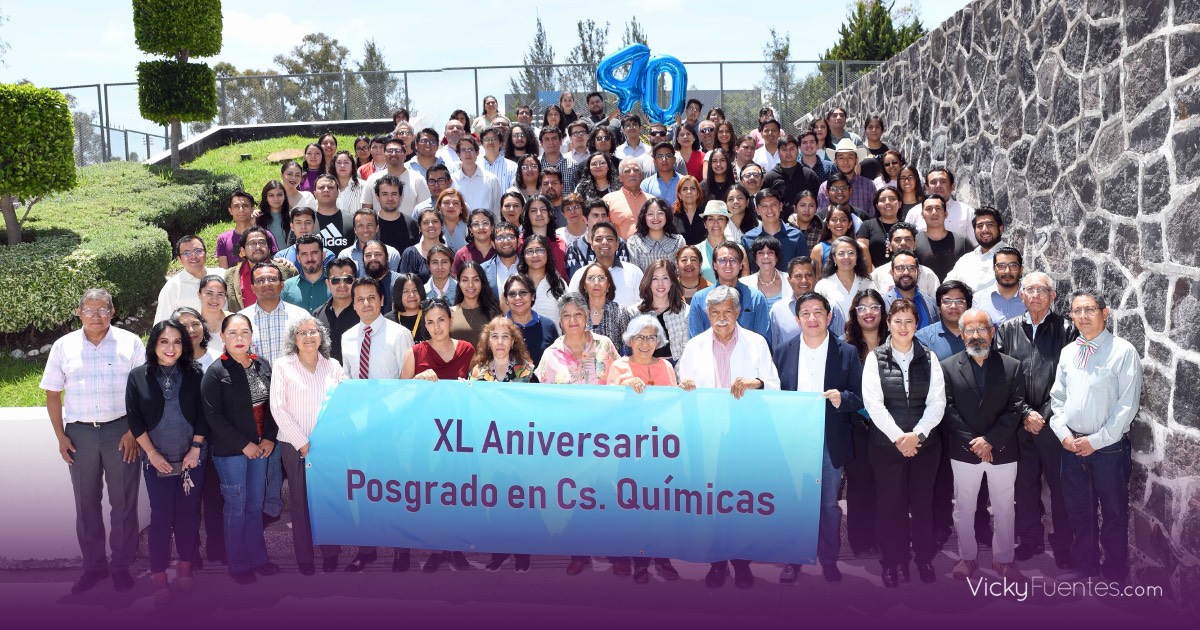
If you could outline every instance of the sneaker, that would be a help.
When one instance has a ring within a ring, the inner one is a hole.
[[[508,554],[493,554],[491,559],[485,567],[485,571],[490,572],[495,572],[499,571],[508,557]]]
[[[952,578],[960,580],[966,580],[971,577],[978,568],[978,563],[974,560],[960,560],[954,567],[952,571]]]
[[[72,586],[71,591],[72,594],[77,594],[85,592],[93,588],[102,581],[108,578],[110,574],[107,569],[92,571],[88,571],[82,574]]]
[[[800,574],[799,565],[791,564],[786,564],[780,574],[779,581],[782,584],[794,584],[797,580]]]
[[[1002,578],[1012,582],[1025,582],[1026,578],[1019,570],[1015,562],[1003,563],[992,562],[992,569]]]
[[[531,557],[526,554],[518,554],[515,558],[515,573],[528,573],[531,569]]]
[[[465,557],[463,552],[454,551],[456,552],[451,552],[450,565],[451,570],[458,571],[463,571],[470,570],[472,567],[469,562]]]

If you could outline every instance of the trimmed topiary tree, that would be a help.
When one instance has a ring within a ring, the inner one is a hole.
[[[72,188],[76,183],[73,118],[64,95],[56,90],[36,87],[30,84],[16,85],[0,84],[0,165],[0,212],[3,216],[9,245],[19,244],[22,239],[22,226],[34,204],[47,194]],[[17,216],[19,202],[24,204],[23,216]]]
[[[171,58],[167,60],[143,62],[138,64],[139,107],[143,118],[171,127],[170,143],[172,167],[179,168],[180,160],[178,147],[181,140],[181,122],[208,121],[217,115],[215,72],[205,63],[189,63],[189,58],[214,56],[221,51],[223,23],[220,0],[133,0],[133,17],[136,43],[141,51]]]

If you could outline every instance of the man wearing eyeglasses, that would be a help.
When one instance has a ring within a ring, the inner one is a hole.
[[[728,241],[716,247],[713,252],[713,269],[718,284],[698,291],[692,298],[692,303],[705,305],[707,296],[715,287],[724,286],[737,290],[738,296],[737,326],[753,331],[766,340],[771,339],[769,307],[764,295],[756,289],[738,281],[745,255],[743,250],[736,242]],[[693,338],[710,328],[709,316],[704,308],[696,308],[689,311],[689,334]]]
[[[390,175],[400,182],[399,191],[402,195],[398,200],[397,209],[404,214],[411,214],[418,205],[430,199],[432,193],[426,181],[426,169],[407,168],[414,162],[405,163],[406,151],[403,139],[393,138],[386,141],[384,152],[387,168],[376,172],[364,183],[361,202],[362,207],[377,210],[381,208],[378,198],[377,184],[385,175]],[[436,161],[429,165],[435,165]]]
[[[480,134],[480,142],[483,150],[477,161],[479,167],[489,172],[496,177],[503,191],[512,186],[517,174],[517,164],[503,155],[504,140],[507,127],[500,127],[494,125],[483,130]],[[507,118],[504,122],[507,126]]]
[[[1071,298],[1071,319],[1080,336],[1061,351],[1051,394],[1052,416],[1048,424],[1064,448],[1060,469],[1064,503],[1073,532],[1072,555],[1075,572],[1059,577],[1057,581],[1082,581],[1102,575],[1106,580],[1124,583],[1128,578],[1129,481],[1132,467],[1130,442],[1127,435],[1139,409],[1143,375],[1140,357],[1132,344],[1105,330],[1109,312],[1104,297],[1091,291],[1076,291]],[[1097,501],[1104,521],[1097,525]],[[1105,563],[1099,563],[1101,546],[1104,551]]]
[[[686,100],[683,116],[683,123],[692,125],[694,129],[698,124],[699,119],[703,108],[703,103],[694,97]],[[669,136],[674,142],[679,129],[682,125],[678,113],[675,121],[668,130]]]
[[[599,92],[592,92],[587,95],[587,104],[589,115],[588,119],[593,127],[601,125],[609,127],[615,145],[625,141],[621,130],[622,123],[619,111],[615,110],[611,113],[606,113],[606,105],[603,94]]]
[[[330,333],[331,346],[330,356],[342,363],[342,350],[341,343],[342,335],[360,321],[357,313],[352,306],[352,284],[358,276],[356,263],[349,259],[337,259],[326,264],[326,282],[331,295],[330,300],[314,311],[313,316],[325,324]]]
[[[666,142],[674,153],[674,148],[669,139],[671,135],[666,125],[659,123],[651,123],[648,127],[646,132],[650,141],[649,145],[650,149],[640,158],[643,173],[656,173],[663,165],[655,158],[653,146],[661,142]],[[675,173],[682,177],[688,175],[686,164],[677,153],[673,154],[672,162]]]
[[[284,280],[296,275],[298,271],[294,265],[286,259],[274,257],[267,230],[257,226],[248,229],[243,233],[240,245],[242,261],[224,272],[227,289],[227,306],[230,311],[236,312],[253,305],[256,301],[259,287],[254,284],[252,270],[259,263],[269,261],[278,268]]]
[[[315,209],[301,206],[296,208],[292,208],[289,212],[289,220],[290,232],[296,241],[303,235],[317,235],[317,224]],[[273,257],[285,260],[299,269],[299,262],[295,242],[292,245],[275,253]],[[334,259],[335,255],[331,250],[323,247],[323,265]]]
[[[697,129],[698,139],[701,146],[701,150],[706,153],[714,149],[716,145],[716,123],[706,119],[697,124]]]
[[[432,207],[441,193],[452,186],[453,180],[449,168],[443,164],[435,164],[429,168],[425,175],[425,183],[430,196],[413,208],[410,215],[415,221],[421,211]],[[464,209],[464,214],[468,210]]]
[[[418,172],[422,177],[426,176],[429,168],[436,164],[444,164],[442,158],[437,155],[440,139],[435,130],[427,127],[418,132],[416,146],[416,155],[405,163],[407,167]]]
[[[873,181],[855,173],[861,154],[866,152],[849,139],[843,139],[834,146],[834,162],[836,171],[845,178],[841,180],[831,174],[829,180],[821,185],[817,195],[819,208],[825,208],[831,204],[848,203],[856,209],[858,215],[873,219],[877,214],[874,204],[874,196],[877,189]],[[838,192],[846,196],[841,202],[833,192],[835,186],[845,186],[848,190]]]
[[[1009,319],[1022,316],[1026,313],[1026,308],[1019,290],[1023,269],[1023,257],[1020,251],[1013,247],[1005,246],[997,249],[993,261],[995,283],[993,287],[981,293],[976,300],[977,306],[989,314],[997,327]]]
[[[462,194],[466,204],[465,213],[475,209],[484,209],[489,211],[495,221],[499,220],[500,200],[502,192],[498,178],[488,171],[479,167],[477,160],[480,147],[479,143],[473,136],[464,135],[457,142],[457,149],[460,159],[460,168],[452,173],[453,187]]]
[[[1010,319],[1000,326],[996,338],[998,350],[1022,362],[1026,378],[1025,415],[1017,433],[1019,452],[1016,492],[1016,534],[1020,542],[1016,549],[1016,560],[1025,561],[1045,552],[1046,536],[1043,523],[1042,478],[1050,489],[1050,510],[1053,528],[1049,540],[1057,568],[1072,569],[1071,550],[1073,536],[1064,503],[1060,472],[1061,458],[1064,450],[1055,434],[1045,426],[1053,415],[1050,394],[1062,350],[1071,344],[1078,334],[1071,322],[1051,310],[1057,296],[1052,280],[1045,273],[1034,271],[1021,280],[1021,296],[1027,310],[1023,316]]]
[[[86,592],[111,575],[115,591],[130,591],[135,585],[129,569],[137,551],[139,534],[137,511],[140,476],[137,445],[128,427],[125,391],[130,371],[145,362],[146,350],[138,335],[110,325],[114,310],[111,296],[106,290],[92,288],[82,294],[77,312],[83,327],[56,340],[49,353],[39,388],[45,390],[47,411],[58,442],[60,458],[68,465],[76,506],[76,530],[85,571],[70,589],[73,594]],[[106,536],[102,500],[106,492],[110,506],[110,560],[106,555]]]
[[[946,436],[955,497],[953,520],[958,539],[959,562],[953,568],[953,577],[964,580],[973,577],[978,568],[978,545],[975,518],[978,500],[985,477],[995,520],[991,541],[992,568],[1003,580],[1022,583],[1025,579],[1015,563],[1014,492],[1017,475],[1018,449],[1016,431],[1024,414],[1025,378],[1020,361],[992,350],[994,330],[990,316],[984,311],[972,308],[960,317],[966,350],[941,360],[945,380],[946,406],[942,428]]]
[[[889,295],[896,284],[891,270],[893,262],[890,256],[902,250],[912,250],[916,241],[916,228],[910,224],[903,222],[898,222],[891,227],[888,233],[887,250],[889,254],[889,259],[887,263],[877,266],[870,276],[876,290],[882,295]],[[923,265],[918,265],[917,278],[917,286],[923,295],[933,294],[937,289],[939,284],[936,274],[931,270]]]
[[[539,159],[542,166],[544,175],[547,168],[552,167],[558,170],[563,189],[567,191],[574,191],[574,177],[575,165],[566,156],[561,153],[562,141],[561,133],[558,128],[549,125],[541,128],[539,132],[539,139],[543,152]]]
[[[672,146],[667,142],[659,140],[654,145],[651,153],[655,168],[652,175],[645,178],[640,185],[641,190],[652,196],[664,200],[669,206],[673,206],[675,202],[680,176],[675,170],[675,152]]]
[[[933,297],[920,291],[917,284],[917,277],[920,267],[915,253],[910,249],[901,249],[892,255],[890,272],[894,283],[891,290],[883,294],[886,308],[890,308],[891,304],[899,299],[910,299],[916,307],[917,315],[917,326],[918,330],[937,322],[940,316]]]
[[[353,213],[353,225],[355,237],[355,243],[337,253],[339,258],[352,258],[359,267],[360,274],[366,275],[364,252],[366,244],[379,239],[379,222],[378,215],[372,210],[363,208]],[[401,255],[399,250],[387,244],[383,244],[386,252],[386,266],[393,271],[399,267]]]
[[[590,126],[585,120],[579,119],[569,124],[566,129],[571,152],[565,156],[572,165],[572,186],[566,190],[574,192],[574,183],[578,181],[578,166],[584,164],[590,154],[587,148],[587,140],[590,133]]]
[[[154,319],[155,323],[168,319],[177,308],[185,306],[200,310],[199,291],[201,279],[210,274],[222,274],[222,269],[206,267],[206,247],[204,241],[197,236],[189,234],[177,240],[175,245],[176,255],[184,270],[167,279],[166,283],[160,291]]]

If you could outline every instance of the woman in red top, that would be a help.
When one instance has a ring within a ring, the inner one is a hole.
[[[450,338],[451,310],[447,301],[441,298],[432,298],[423,305],[423,317],[430,339],[415,345],[406,352],[401,372],[401,379],[419,379],[435,382],[441,379],[462,380],[467,377],[475,349],[471,343]],[[433,551],[423,567],[425,573],[435,573],[448,559],[455,570],[469,570],[471,566],[461,551]]]
[[[704,152],[700,150],[700,145],[695,126],[688,123],[683,123],[678,128],[674,144],[674,148],[684,163],[689,175],[699,180],[704,179]]]

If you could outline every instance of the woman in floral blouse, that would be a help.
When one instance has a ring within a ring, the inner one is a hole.
[[[568,292],[559,299],[561,336],[545,352],[535,371],[538,380],[543,383],[605,385],[608,368],[619,356],[618,350],[607,336],[591,333],[588,321],[589,303],[579,292]]]

